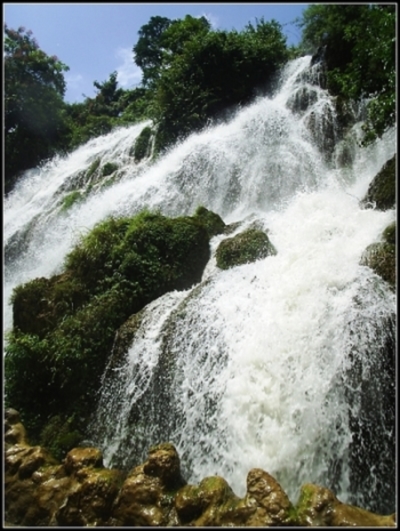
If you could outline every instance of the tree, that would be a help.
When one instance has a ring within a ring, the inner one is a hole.
[[[229,108],[235,105],[248,103],[256,94],[257,89],[265,89],[271,82],[278,69],[288,58],[288,51],[279,25],[276,21],[266,22],[262,20],[253,27],[250,23],[243,32],[211,31],[207,28],[200,29],[196,34],[185,32],[187,19],[180,25],[172,23],[164,34],[164,44],[169,36],[175,35],[175,40],[181,43],[174,54],[169,55],[169,63],[161,68],[158,80],[155,84],[155,96],[156,102],[154,119],[159,124],[158,137],[159,147],[163,147],[188,134],[205,126],[210,119],[216,117]],[[179,39],[178,30],[182,30],[184,38]]]
[[[367,4],[363,5],[346,5],[317,4],[307,7],[299,24],[302,29],[302,44],[306,51],[313,53],[319,47],[325,47],[325,57],[328,87],[332,93],[347,98],[359,99],[366,98],[370,100],[368,106],[368,118],[365,127],[367,141],[382,135],[386,128],[395,123],[395,44],[396,14],[394,5]]]
[[[63,99],[65,91],[65,83],[63,72],[69,69],[66,65],[59,61],[56,56],[49,56],[40,49],[31,32],[22,27],[16,31],[4,25],[5,109],[4,120],[6,153],[5,170],[5,178],[6,192],[11,188],[13,179],[20,171],[36,166],[40,161],[52,155],[60,144],[64,125],[62,111],[64,106]]]
[[[138,33],[139,38],[136,44],[133,48],[135,64],[143,70],[143,79],[142,81],[145,86],[157,79],[162,62],[163,53],[162,38],[163,34],[173,21],[165,17],[156,16],[150,18],[149,23],[141,27]]]

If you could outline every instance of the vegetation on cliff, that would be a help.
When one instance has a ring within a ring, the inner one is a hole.
[[[79,103],[69,104],[63,102],[65,83],[63,74],[68,68],[55,57],[51,57],[42,51],[30,33],[21,28],[16,31],[5,27],[4,49],[5,53],[5,85],[6,191],[10,190],[16,177],[22,170],[32,167],[58,151],[68,151],[94,137],[110,132],[113,127],[130,124],[150,118],[156,127],[155,154],[191,133],[206,126],[211,121],[219,118],[235,106],[246,104],[261,90],[265,92],[273,83],[278,70],[289,59],[304,53],[315,53],[319,48],[326,67],[327,85],[330,91],[344,100],[368,99],[368,116],[365,124],[366,142],[380,135],[395,122],[395,5],[326,5],[316,4],[306,8],[299,23],[302,30],[302,40],[299,47],[287,47],[281,26],[275,21],[258,20],[254,25],[250,23],[241,31],[212,30],[207,19],[187,16],[183,19],[173,20],[158,16],[153,17],[139,30],[137,43],[133,46],[134,60],[143,72],[142,84],[128,91],[118,87],[117,73],[113,72],[104,82],[93,81],[98,94]],[[144,137],[136,148],[138,161],[142,157],[147,145]]]
[[[327,88],[334,94],[344,98],[357,100],[364,98],[368,100],[368,116],[365,124],[366,142],[382,135],[386,128],[394,124],[396,119],[396,93],[395,89],[396,69],[395,53],[396,47],[396,6],[376,4],[353,5],[337,4],[313,4],[306,9],[299,24],[303,31],[301,48],[314,54],[319,47],[322,51],[327,73]]]
[[[167,291],[187,289],[199,281],[210,255],[209,244],[210,235],[222,229],[224,225],[220,217],[200,207],[195,215],[170,219],[156,213],[143,212],[133,218],[109,219],[100,223],[79,242],[66,258],[64,272],[49,279],[39,278],[17,287],[13,294],[13,329],[8,338],[5,360],[6,380],[6,403],[19,409],[29,431],[37,439],[45,426],[52,423],[55,427],[55,435],[63,431],[63,449],[67,440],[74,444],[91,411],[107,358],[111,350],[116,330],[133,314]],[[41,435],[52,445],[49,430]]]

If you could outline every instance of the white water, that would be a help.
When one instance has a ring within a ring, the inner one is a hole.
[[[359,202],[373,177],[396,150],[394,130],[368,149],[359,149],[355,140],[351,141],[352,167],[336,167],[335,154],[329,159],[317,148],[328,112],[333,115],[333,104],[327,93],[313,83],[306,57],[291,63],[285,73],[282,86],[273,98],[263,98],[234,115],[230,121],[191,137],[153,164],[135,165],[128,152],[144,124],[117,131],[90,142],[62,161],[58,159],[22,181],[5,202],[5,244],[17,249],[7,263],[5,275],[5,295],[8,299],[15,285],[39,276],[48,276],[62,269],[63,259],[81,234],[107,215],[128,215],[147,207],[169,215],[191,214],[201,204],[221,215],[226,223],[244,220],[238,232],[255,220],[267,229],[278,255],[226,271],[218,270],[213,257],[205,270],[204,283],[193,291],[168,294],[153,302],[144,312],[143,323],[121,369],[106,371],[100,405],[93,424],[93,438],[103,449],[107,464],[140,462],[151,445],[168,439],[177,446],[186,478],[193,483],[213,473],[224,476],[237,494],[244,494],[247,471],[259,466],[275,476],[295,503],[301,483],[314,482],[333,488],[342,501],[362,504],[384,494],[378,492],[381,478],[366,480],[364,493],[351,486],[350,444],[353,437],[348,416],[364,417],[361,382],[349,376],[355,363],[361,363],[363,378],[380,391],[378,351],[385,339],[379,332],[396,311],[394,294],[370,269],[359,265],[360,256],[369,244],[379,239],[383,230],[395,217],[395,212],[359,208]],[[116,184],[90,193],[86,201],[61,214],[57,206],[96,157],[119,164],[122,179]],[[294,105],[295,95],[307,91],[313,103],[300,112]],[[362,466],[378,468],[377,474],[390,474],[378,463],[370,463],[366,455]],[[381,439],[390,448],[391,438],[382,433],[388,426],[378,426]],[[11,326],[11,309],[5,305],[5,328]],[[213,251],[224,236],[212,239]],[[20,237],[29,227],[24,246]],[[384,509],[394,504],[392,494]],[[335,122],[330,129],[336,141]],[[313,135],[308,125],[316,124]],[[166,363],[174,368],[168,373]]]

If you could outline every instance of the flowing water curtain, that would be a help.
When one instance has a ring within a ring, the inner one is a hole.
[[[196,481],[213,474],[223,475],[238,494],[243,493],[248,470],[256,465],[275,475],[292,498],[297,496],[300,484],[312,480],[333,487],[342,501],[377,499],[381,507],[393,506],[393,496],[378,485],[392,485],[391,456],[393,440],[384,436],[389,456],[380,470],[377,462],[376,486],[356,474],[372,456],[355,453],[351,443],[358,393],[352,389],[353,363],[357,374],[359,360],[368,355],[378,360],[368,322],[374,331],[393,321],[393,308],[387,293],[372,282],[373,274],[364,268],[365,282],[360,313],[352,311],[360,273],[358,261],[363,249],[378,237],[394,213],[360,212],[356,198],[395,150],[394,137],[389,135],[364,151],[355,145],[350,165],[342,169],[333,145],[315,144],[316,137],[325,135],[325,125],[333,143],[342,140],[332,99],[318,84],[318,67],[309,68],[310,57],[290,62],[277,92],[234,114],[229,122],[192,136],[152,164],[137,164],[128,153],[142,129],[134,126],[92,141],[66,158],[39,169],[34,180],[26,178],[5,203],[6,244],[10,250],[6,271],[6,291],[25,280],[50,275],[62,267],[63,259],[79,237],[108,215],[131,215],[146,207],[170,215],[192,214],[199,203],[223,216],[225,222],[242,221],[241,231],[255,218],[267,229],[278,255],[222,272],[214,265],[208,268],[207,281],[188,292],[166,295],[147,307],[136,324],[133,345],[116,359],[113,352],[104,375],[99,405],[87,436],[104,450],[106,462],[126,468],[140,462],[151,444],[170,439],[178,446],[187,480]],[[118,165],[118,178],[104,187],[93,187],[68,210],[54,209],[87,174],[99,158],[100,168],[108,162]],[[364,350],[354,350],[349,330],[356,325],[359,334],[367,334]],[[359,434],[369,432],[375,416],[363,413]],[[368,390],[378,389],[379,370],[371,369]],[[364,319],[371,297],[379,312]],[[391,323],[377,343],[391,342]],[[391,415],[383,422],[390,431]],[[377,288],[381,296],[372,295]]]

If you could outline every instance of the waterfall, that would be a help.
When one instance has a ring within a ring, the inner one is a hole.
[[[184,476],[192,483],[213,474],[223,475],[238,495],[244,495],[247,471],[258,466],[276,477],[294,503],[302,483],[313,482],[332,488],[341,501],[385,512],[395,511],[394,412],[389,412],[394,381],[387,358],[388,342],[394,341],[395,295],[368,267],[358,265],[363,252],[395,217],[395,212],[360,208],[359,203],[376,173],[396,151],[395,132],[391,130],[368,148],[359,148],[360,123],[344,133],[338,125],[334,100],[318,84],[318,65],[310,66],[310,56],[288,63],[275,93],[233,113],[229,120],[192,135],[154,162],[135,163],[130,150],[146,123],[120,129],[87,143],[71,154],[26,173],[5,201],[5,330],[13,323],[8,300],[15,286],[36,277],[49,276],[62,270],[64,258],[81,235],[107,216],[133,215],[145,207],[172,216],[192,213],[199,204],[219,214],[226,223],[237,222],[236,233],[255,222],[266,230],[278,254],[224,271],[217,269],[214,251],[225,236],[218,235],[211,240],[212,256],[200,284],[187,291],[167,293],[140,311],[134,341],[123,359],[111,359],[104,373],[98,407],[87,436],[103,450],[107,466],[130,467],[142,461],[151,445],[166,441],[174,443],[181,457]],[[90,165],[111,162],[118,166],[114,182],[91,181]],[[67,195],[78,188],[82,197],[68,209],[62,208]],[[350,156],[343,162],[343,145]]]

